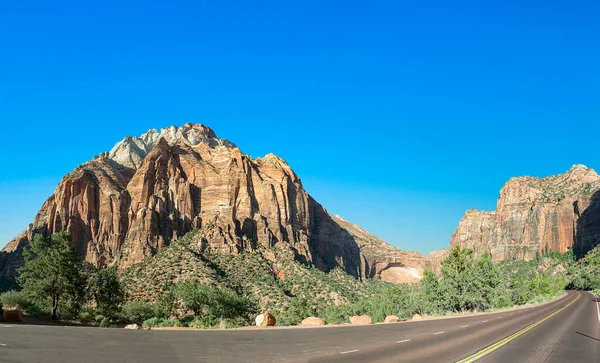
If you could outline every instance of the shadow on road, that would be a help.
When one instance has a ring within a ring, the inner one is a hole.
[[[596,338],[593,337],[580,332],[577,332],[575,333],[583,336],[597,341],[600,342],[600,339]]]

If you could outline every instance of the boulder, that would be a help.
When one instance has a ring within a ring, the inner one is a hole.
[[[264,327],[271,326],[275,326],[276,324],[276,320],[274,316],[268,313],[264,313],[259,315],[255,318],[256,326]]]
[[[132,330],[140,330],[142,329],[139,325],[135,324],[131,324],[124,327],[126,328],[123,329]]]
[[[325,323],[323,319],[315,317],[308,317],[301,322],[301,325],[306,326],[320,326],[325,325]]]
[[[22,314],[20,310],[4,310],[3,315],[3,319],[1,319],[5,322],[22,322]]]
[[[372,318],[366,315],[361,315],[363,316],[354,316],[350,317],[350,321],[352,325],[367,325],[372,324]]]
[[[423,320],[423,318],[420,314],[417,314],[413,315],[413,316],[411,320],[415,321],[419,320]]]
[[[387,323],[396,323],[400,321],[399,317],[392,315],[386,317],[384,322]]]

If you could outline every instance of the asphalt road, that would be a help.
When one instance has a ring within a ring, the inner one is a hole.
[[[115,329],[0,324],[0,363],[23,362],[229,362],[435,362],[474,361],[478,359],[483,362],[600,362],[600,305],[590,293],[570,292],[564,298],[541,306],[518,310],[465,317],[381,325],[283,329],[256,329],[224,331],[130,331]]]

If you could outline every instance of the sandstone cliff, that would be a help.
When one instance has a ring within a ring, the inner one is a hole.
[[[457,245],[474,249],[477,254],[490,250],[496,261],[508,259],[531,259],[548,251],[565,252],[572,247],[577,255],[582,255],[600,243],[600,177],[594,170],[581,165],[575,165],[566,173],[544,178],[530,177],[511,178],[501,190],[496,210],[492,212],[468,210],[451,238],[451,247]]]
[[[111,150],[78,167],[63,178],[52,196],[46,201],[28,229],[4,248],[13,256],[0,272],[9,277],[19,263],[20,252],[35,233],[49,234],[65,230],[71,233],[79,254],[96,266],[117,266],[121,269],[139,263],[193,229],[203,229],[203,249],[235,255],[245,250],[281,246],[291,249],[299,260],[309,262],[326,271],[338,265],[353,276],[386,278],[385,270],[396,269],[391,280],[408,282],[419,279],[424,268],[435,268],[436,260],[405,252],[391,246],[358,227],[331,215],[305,191],[299,178],[285,161],[272,154],[255,159],[244,154],[231,142],[218,138],[211,129],[203,125],[187,124],[183,126],[150,131],[139,137],[126,137]]]

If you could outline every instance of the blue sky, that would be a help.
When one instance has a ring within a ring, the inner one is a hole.
[[[599,168],[600,96],[600,3],[592,1],[477,1],[469,2],[419,1],[300,1],[88,2],[3,2],[0,13],[0,120],[3,146],[0,159],[0,247],[25,228],[65,174],[128,135],[139,135],[147,130],[190,122],[204,123],[254,157],[272,152],[286,159],[302,179],[306,189],[332,213],[341,215],[400,248],[426,253],[446,246],[466,208],[493,209],[503,183],[512,176],[527,175],[545,176],[563,172],[576,162]]]

